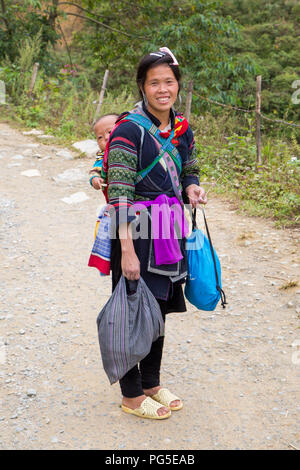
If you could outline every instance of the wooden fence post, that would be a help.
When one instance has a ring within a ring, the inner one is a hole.
[[[260,75],[256,77],[256,137],[257,159],[257,167],[259,167],[262,165],[261,148],[261,79],[262,79],[261,75]]]
[[[36,79],[39,66],[39,63],[37,62],[35,63],[34,63],[32,76],[30,85],[28,93],[28,96],[31,97],[34,86]]]
[[[187,120],[189,120],[191,111],[192,97],[193,85],[193,81],[190,81],[188,85],[188,90],[186,102],[185,116]]]
[[[6,86],[4,81],[2,80],[0,80],[0,105],[3,104],[5,105],[6,103]]]
[[[100,111],[100,110],[102,106],[104,95],[108,78],[109,72],[109,71],[110,70],[106,69],[103,80],[102,86],[99,97],[99,101],[97,107],[94,118],[94,123],[99,115]]]

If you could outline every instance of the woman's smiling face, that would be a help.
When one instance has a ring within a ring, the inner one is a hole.
[[[170,110],[177,98],[179,89],[179,85],[171,68],[166,64],[161,64],[148,70],[144,86],[144,90],[148,103],[147,107],[149,111],[157,117],[163,116],[166,112]]]

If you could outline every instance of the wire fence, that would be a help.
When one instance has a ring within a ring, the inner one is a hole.
[[[262,118],[267,120],[273,122],[285,125],[292,126],[298,128],[300,128],[300,125],[294,124],[296,123],[289,122],[279,119],[272,119],[261,113],[262,114],[260,114]]]
[[[254,109],[246,109],[234,106],[228,104],[220,103],[219,101],[213,100],[197,93],[197,92],[193,91],[193,95],[194,95],[208,102],[222,107],[231,109],[236,111],[240,111],[246,113],[252,113],[256,114],[258,110]],[[280,119],[273,119],[260,112],[259,113],[259,114],[262,118],[267,120],[268,121],[285,125],[292,126],[300,129],[300,125]]]
[[[249,114],[254,114],[256,121],[255,131],[256,141],[256,155],[257,169],[259,169],[262,165],[261,138],[261,119],[265,120],[269,122],[276,123],[280,125],[290,126],[296,128],[300,128],[300,125],[293,122],[289,122],[282,119],[273,119],[267,116],[261,112],[261,88],[262,76],[256,76],[256,105],[255,109],[247,109],[223,103],[212,99],[202,95],[193,90],[193,81],[190,81],[188,85],[187,97],[186,102],[185,117],[189,120],[191,109],[192,97],[193,95],[211,104],[235,111],[237,111]]]

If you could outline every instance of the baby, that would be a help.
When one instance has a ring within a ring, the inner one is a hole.
[[[109,138],[110,133],[115,124],[118,114],[108,114],[104,115],[97,120],[94,125],[94,130],[98,145],[100,150],[97,154],[97,157],[92,169],[90,171],[91,176],[90,180],[90,184],[97,190],[102,189],[104,184],[104,180],[101,176],[101,172],[103,163],[103,159],[105,148]]]
[[[106,237],[110,229],[110,218],[105,205],[101,209],[97,219],[94,235],[94,243],[89,261],[88,266],[97,268],[102,276],[110,274],[110,239]],[[107,142],[108,142],[110,133],[114,126],[118,116],[117,114],[108,114],[101,117],[94,123],[94,131],[100,151],[97,153],[97,157],[92,169],[88,172],[91,174],[90,183],[95,190],[103,189],[105,185],[102,173],[103,159]]]

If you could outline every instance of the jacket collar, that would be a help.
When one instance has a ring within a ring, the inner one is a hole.
[[[142,108],[144,112],[151,120],[155,125],[157,127],[158,127],[162,124],[161,123],[153,114],[149,112],[143,100],[142,104]],[[175,119],[176,113],[172,106],[172,108],[170,110],[170,114],[171,128],[174,128],[175,126]]]

